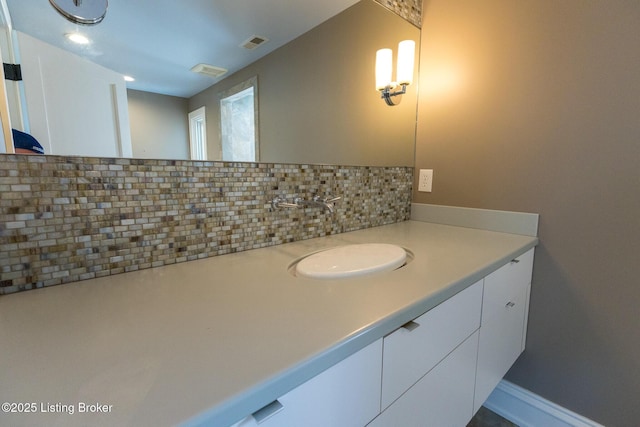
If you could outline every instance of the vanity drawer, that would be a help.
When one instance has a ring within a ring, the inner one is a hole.
[[[483,282],[480,281],[471,286],[385,337],[383,352],[382,398],[382,409],[386,408],[476,330],[479,328],[482,299]]]
[[[474,399],[474,412],[479,409],[522,352],[525,346],[529,297],[534,250],[532,249],[516,259],[520,262],[511,262],[485,278],[483,307],[478,352],[478,360],[476,378],[476,387]]]
[[[484,291],[482,311],[482,324],[489,323],[502,317],[505,310],[512,308],[516,301],[521,298],[522,290],[530,284],[532,275],[534,252],[534,248],[513,260],[487,276],[484,280]]]
[[[329,426],[360,427],[365,425],[380,413],[380,378],[382,347],[382,338],[373,343],[292,390],[268,405],[235,424],[231,427],[324,427]]]
[[[476,361],[478,342],[478,331],[476,331],[424,376],[371,423],[366,427],[424,427],[465,426],[473,416],[473,405]]]

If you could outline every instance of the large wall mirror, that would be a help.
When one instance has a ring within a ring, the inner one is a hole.
[[[397,166],[412,166],[414,161],[417,87],[411,85],[398,106],[387,106],[375,89],[375,54],[378,49],[388,47],[397,50],[398,42],[407,39],[420,41],[420,29],[372,0],[335,0],[330,16],[265,55],[258,46],[251,54],[256,59],[239,67],[233,65],[236,58],[229,58],[229,71],[225,76],[213,78],[191,73],[181,90],[179,79],[170,77],[165,82],[149,80],[133,67],[134,60],[123,56],[117,71],[101,67],[99,73],[94,67],[101,57],[117,57],[118,53],[101,51],[99,42],[83,50],[54,43],[53,39],[63,37],[61,30],[47,35],[35,17],[43,13],[48,20],[66,21],[44,0],[0,0],[13,26],[15,57],[7,57],[6,40],[1,45],[4,61],[22,64],[23,82],[6,82],[12,122],[18,127],[25,123],[25,129],[42,142],[48,154],[108,157],[223,160],[223,136],[221,103],[236,88],[252,82],[254,98],[237,103],[253,106],[255,157],[260,162]],[[105,20],[96,26],[107,26],[110,20],[125,20],[124,24],[142,34],[144,25],[160,25],[169,39],[158,41],[156,48],[161,50],[174,41],[188,49],[190,37],[204,37],[196,31],[202,20],[211,25],[224,25],[220,16],[208,16],[202,9],[168,16],[158,23],[149,18],[159,15],[146,12],[163,9],[156,1],[145,0],[137,2],[111,2]],[[175,31],[171,26],[184,17],[193,20],[194,35]],[[266,38],[278,39],[281,28],[264,28],[255,31]],[[200,150],[193,148],[193,135],[199,132],[204,144]],[[129,62],[136,81],[124,84],[122,77],[128,72]],[[126,8],[128,4],[136,5],[135,14],[122,15],[118,8]],[[185,11],[208,2],[194,1],[182,6]],[[172,57],[167,57],[161,68],[173,69]],[[76,101],[74,94],[102,101]],[[89,113],[105,120],[95,123],[88,117]],[[216,40],[210,40],[211,51],[216,51]],[[26,11],[17,5],[32,4]],[[137,56],[144,57],[147,53],[140,51]]]

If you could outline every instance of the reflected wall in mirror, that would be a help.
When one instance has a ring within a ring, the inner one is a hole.
[[[196,95],[187,98],[130,90],[123,93],[123,83],[96,74],[75,76],[71,79],[84,85],[81,90],[65,87],[60,99],[65,99],[64,93],[97,93],[103,98],[102,104],[93,101],[91,109],[74,102],[75,113],[60,100],[46,106],[45,88],[30,91],[41,92],[36,101],[27,100],[31,122],[30,131],[39,139],[48,140],[48,153],[85,156],[184,159],[190,158],[188,113],[201,107],[206,107],[207,160],[220,160],[220,121],[219,94],[253,76],[257,76],[259,91],[258,118],[259,157],[260,162],[341,164],[383,166],[413,166],[417,96],[415,87],[410,87],[401,104],[394,107],[386,106],[375,89],[374,73],[375,53],[381,47],[395,47],[403,39],[420,40],[420,30],[373,0],[362,0],[292,41]],[[64,68],[58,73],[41,66],[28,68],[37,74],[29,79],[53,80],[56,88],[66,73]],[[101,124],[89,125],[90,121],[82,116],[87,110],[103,120]],[[30,75],[26,65],[29,61],[21,42],[23,74]],[[93,80],[100,80],[101,89],[89,89]],[[58,127],[66,132],[56,138],[51,129]],[[33,59],[42,64],[43,53],[39,52]],[[25,93],[29,93],[29,82],[25,76]],[[102,136],[113,142],[99,141]]]
[[[219,111],[218,93],[254,75],[258,76],[260,92],[260,160],[266,162],[345,164],[385,166],[413,166],[417,97],[415,87],[410,87],[400,105],[391,108],[382,101],[375,87],[375,52],[382,47],[396,47],[401,40],[410,39],[419,41],[419,29],[371,0],[363,0],[300,37],[190,99],[190,109],[207,106],[208,122],[207,141],[219,141],[220,130],[216,128]]]
[[[179,159],[190,159],[188,117],[188,99],[179,97],[129,89],[127,95],[133,158]]]

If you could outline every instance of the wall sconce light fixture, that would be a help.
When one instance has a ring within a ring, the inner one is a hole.
[[[413,77],[415,50],[415,42],[412,40],[405,40],[400,42],[398,46],[397,69],[396,74],[397,82],[392,81],[392,71],[393,67],[392,63],[393,51],[387,48],[378,50],[376,54],[376,90],[380,91],[382,99],[384,99],[387,105],[392,106],[399,104],[401,100],[401,95],[406,93],[406,87],[412,83]]]

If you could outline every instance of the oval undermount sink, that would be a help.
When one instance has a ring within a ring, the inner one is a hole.
[[[355,244],[342,246],[315,253],[304,258],[295,265],[295,274],[304,277],[318,279],[333,279],[353,277],[394,270],[404,265],[407,259],[407,251],[398,245],[375,243]]]

